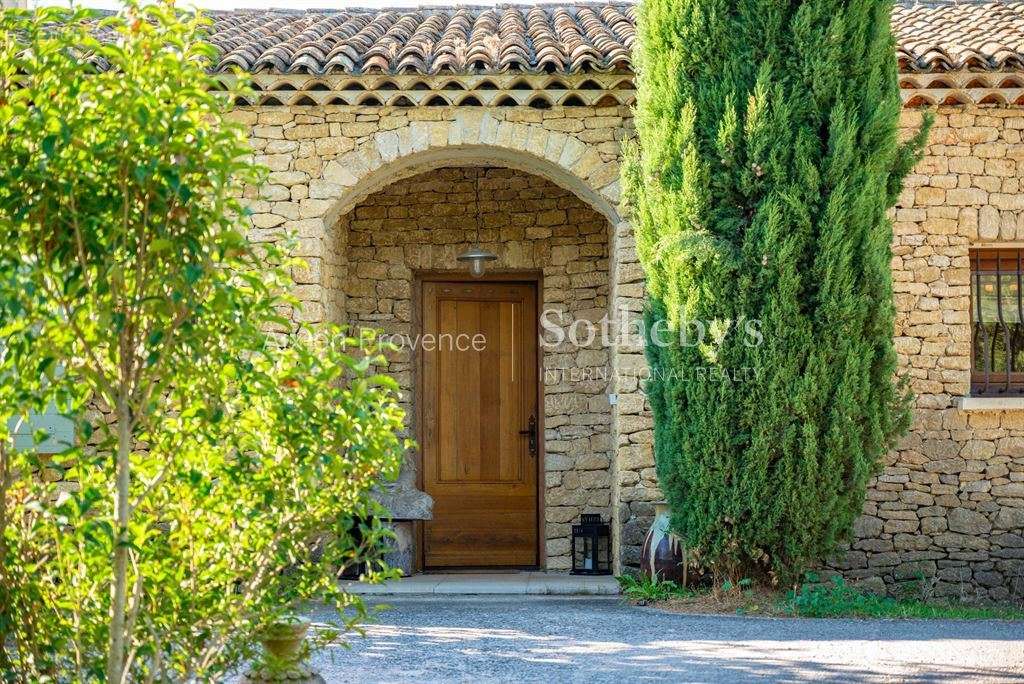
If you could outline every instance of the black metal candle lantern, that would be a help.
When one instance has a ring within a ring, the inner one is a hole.
[[[602,523],[600,514],[582,514],[580,524],[572,525],[572,574],[583,575],[608,575],[612,574],[610,529],[609,525]]]

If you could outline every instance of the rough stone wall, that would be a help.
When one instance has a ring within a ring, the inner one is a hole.
[[[643,542],[654,518],[654,503],[663,498],[656,476],[653,451],[653,419],[642,386],[649,370],[639,330],[634,324],[640,324],[645,299],[643,273],[637,259],[632,227],[622,226],[619,230],[618,276],[614,299],[618,329],[627,333],[619,336],[614,361],[617,397],[615,431],[618,441],[617,457],[615,461],[616,503],[613,518],[616,530],[617,553],[623,572],[639,567]]]
[[[344,262],[350,266],[343,287],[349,324],[379,329],[396,336],[414,336],[413,275],[416,270],[458,270],[454,257],[475,239],[477,177],[479,173],[481,244],[499,256],[490,269],[542,270],[543,276],[541,297],[542,309],[554,312],[547,320],[560,323],[565,336],[574,320],[598,320],[608,313],[609,271],[608,253],[609,221],[565,190],[542,178],[507,168],[454,167],[438,169],[398,181],[369,197],[340,219],[338,233],[348,233]],[[584,512],[600,513],[608,519],[611,505],[611,419],[608,398],[609,354],[598,339],[585,348],[576,348],[566,342],[543,349],[545,411],[545,496],[546,568],[555,570],[569,568],[569,526]],[[402,386],[408,416],[415,416],[413,350],[406,345],[390,361],[388,371]]]
[[[893,269],[896,312],[895,340],[901,367],[916,397],[911,431],[896,449],[885,457],[883,472],[870,483],[863,515],[855,523],[853,544],[830,565],[852,579],[866,582],[883,591],[972,600],[1000,600],[1024,597],[1024,405],[1015,410],[963,411],[957,402],[969,394],[971,358],[969,248],[1002,245],[1024,247],[1024,143],[1024,107],[954,106],[938,108],[926,155],[907,180],[894,214]],[[619,440],[618,458],[620,555],[624,569],[638,564],[638,551],[652,515],[651,502],[660,498],[650,447],[650,411],[631,378],[635,372],[618,374],[621,409],[617,416]],[[642,300],[642,284],[621,287],[620,307],[633,308]],[[905,110],[900,123],[906,137],[921,124],[921,111]],[[615,360],[624,366],[646,367],[642,358],[623,346]]]
[[[309,267],[296,271],[296,293],[303,306],[296,318],[311,322],[346,322],[352,291],[345,275],[361,267],[348,259],[360,245],[350,245],[345,215],[364,198],[361,188],[380,189],[430,167],[457,166],[471,156],[476,164],[511,166],[545,178],[559,177],[557,182],[603,213],[605,229],[612,222],[609,243],[616,246],[608,257],[606,290],[594,285],[594,309],[605,307],[616,318],[621,310],[636,314],[642,308],[643,286],[630,225],[618,217],[620,150],[632,127],[627,107],[554,107],[542,110],[525,107],[405,107],[300,106],[292,107],[237,107],[233,118],[248,127],[255,159],[271,169],[266,184],[245,191],[252,213],[251,239],[258,242],[277,241],[286,230],[300,237],[295,254],[304,258]],[[650,520],[650,502],[658,497],[651,455],[651,424],[638,379],[644,356],[637,342],[600,350],[583,350],[594,358],[587,366],[612,369],[603,391],[586,390],[586,417],[605,412],[607,432],[590,418],[572,418],[565,426],[548,418],[549,463],[557,469],[549,473],[548,567],[565,567],[570,515],[587,506],[599,506],[612,518],[615,558],[638,559],[639,547]],[[585,276],[570,271],[594,246],[589,242],[580,245],[581,257],[570,256],[568,250],[552,257],[565,263],[538,264],[523,256],[516,259],[552,270],[546,284]],[[577,400],[565,383],[546,388],[566,406]],[[379,294],[391,303],[391,318],[403,315],[402,296]],[[618,392],[618,405],[595,412],[607,400],[603,392]],[[574,432],[588,432],[586,440],[561,438]],[[550,414],[575,416],[574,409]]]
[[[897,314],[896,345],[917,397],[912,432],[886,460],[884,472],[872,484],[852,548],[833,565],[854,579],[879,578],[892,590],[919,577],[933,594],[995,599],[1022,593],[1024,549],[1024,410],[966,412],[957,408],[957,399],[967,394],[970,362],[968,250],[971,245],[1024,243],[1024,196],[1019,185],[1024,169],[1024,108],[940,107],[927,156],[911,176],[895,213],[894,268]],[[344,276],[359,264],[349,263],[355,246],[334,212],[354,186],[402,158],[434,150],[457,161],[470,144],[553,164],[594,192],[592,197],[618,208],[620,145],[632,130],[627,108],[392,108],[328,107],[239,108],[235,117],[250,126],[256,159],[273,169],[267,185],[247,191],[254,212],[252,240],[277,240],[283,229],[298,232],[298,252],[310,265],[296,274],[304,319],[343,321],[352,294]],[[660,498],[651,457],[651,418],[640,385],[645,364],[638,340],[626,340],[609,350],[616,404],[610,408],[610,432],[616,455],[608,469],[616,554],[624,570],[638,563],[640,545],[651,519],[652,502]],[[614,218],[607,295],[615,318],[642,309],[643,286],[629,222]],[[903,123],[908,133],[920,120],[919,112],[906,110]],[[376,295],[392,302],[392,314],[402,312],[401,296]],[[413,174],[384,178],[380,187]],[[560,540],[548,547],[557,559]]]
[[[1019,245],[1024,239],[1024,194],[1020,191],[1024,170],[1024,108],[939,107],[925,157],[908,178],[895,212],[893,252],[897,347],[903,372],[909,377],[916,399],[912,429],[896,450],[887,456],[883,473],[870,485],[863,516],[856,522],[853,547],[834,565],[849,577],[882,579],[890,591],[898,591],[904,583],[929,595],[969,599],[1006,599],[1024,594],[1024,410],[965,411],[958,408],[958,399],[969,394],[971,359],[969,248],[980,246]],[[901,121],[907,135],[921,122],[921,112],[907,109]]]

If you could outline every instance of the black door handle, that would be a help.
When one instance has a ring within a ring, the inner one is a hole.
[[[535,416],[531,415],[528,422],[528,429],[519,431],[519,435],[528,435],[528,445],[530,456],[536,456],[537,452],[537,422]]]

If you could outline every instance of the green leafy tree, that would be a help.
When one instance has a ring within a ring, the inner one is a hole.
[[[655,453],[659,479],[673,511],[673,525],[699,553],[702,563],[721,576],[788,577],[834,550],[861,509],[866,483],[908,423],[908,398],[895,376],[890,248],[892,229],[887,216],[923,143],[925,132],[900,145],[897,128],[900,105],[889,2],[813,0],[791,3],[764,0],[644,0],[638,13],[636,147],[630,151],[624,182],[635,214],[638,253],[647,277],[649,303],[646,313],[647,352],[653,377],[646,387],[655,420]]]
[[[11,681],[214,681],[251,654],[255,636],[307,599],[327,599],[346,611],[348,628],[366,615],[362,604],[337,589],[336,570],[375,557],[384,534],[370,491],[378,481],[395,477],[405,445],[395,383],[374,373],[383,352],[369,335],[353,340],[337,328],[297,329],[284,314],[299,305],[285,295],[294,264],[281,249],[251,246],[239,230],[242,183],[258,182],[242,130],[225,119],[226,98],[213,94],[203,17],[178,14],[168,1],[102,18],[65,10],[0,13],[0,378],[0,415],[20,418],[55,404],[78,422],[77,443],[49,456],[15,448],[9,424],[0,427],[0,667]]]

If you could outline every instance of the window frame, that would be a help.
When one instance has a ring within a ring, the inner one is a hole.
[[[1024,398],[1024,370],[1000,372],[977,368],[975,321],[974,315],[980,300],[980,277],[984,275],[996,276],[996,286],[1000,287],[1000,276],[1013,275],[1017,276],[1018,316],[1024,326],[1024,247],[1014,246],[989,246],[969,249],[969,299],[970,349],[970,397],[1007,397]],[[1001,293],[997,289],[996,299],[998,313],[1003,314]],[[1010,347],[1009,351],[1024,350],[1024,340],[1019,347]],[[986,259],[995,266],[983,268]],[[1006,322],[991,321],[1004,326],[1004,339]],[[989,358],[988,365],[993,363]]]

